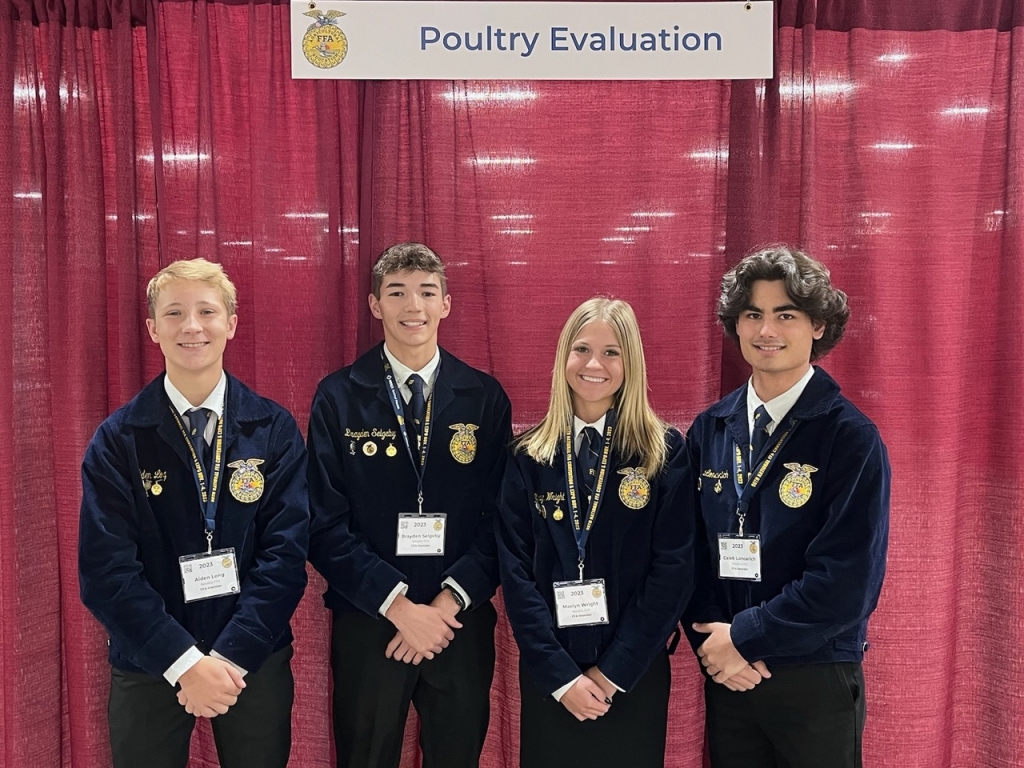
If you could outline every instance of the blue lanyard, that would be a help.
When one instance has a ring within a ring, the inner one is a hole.
[[[185,441],[192,459],[193,467],[193,476],[200,496],[208,546],[208,552],[212,544],[212,535],[216,527],[216,515],[218,503],[218,497],[223,461],[223,440],[224,416],[218,419],[215,441],[214,460],[211,482],[208,488],[206,474],[192,442],[177,410],[171,404],[170,409]],[[226,412],[226,407],[222,404],[222,412]]]
[[[573,531],[578,550],[580,579],[582,582],[585,558],[585,547],[602,501],[608,473],[608,465],[616,414],[614,410],[609,410],[606,415],[603,447],[587,518],[585,524],[581,518],[574,463],[573,426],[571,422],[566,426],[563,457],[568,499],[573,523]]]
[[[760,486],[761,482],[775,461],[782,447],[786,443],[798,424],[795,419],[791,419],[788,427],[756,470],[752,469],[749,475],[749,481],[745,481],[745,469],[744,451],[738,444],[734,444],[734,472],[733,479],[738,499],[736,512],[739,522],[738,535],[744,535],[744,523],[750,502]]]
[[[386,382],[390,401],[397,419],[400,431],[417,476],[417,495],[418,513],[423,515],[423,482],[428,453],[429,440],[431,435],[433,392],[433,387],[430,396],[427,400],[423,426],[423,432],[418,451],[418,457],[410,438],[405,420],[403,405],[400,392],[390,364],[387,360],[382,349],[381,355],[384,366]]]

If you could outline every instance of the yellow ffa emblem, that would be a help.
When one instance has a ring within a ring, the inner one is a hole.
[[[749,546],[749,551],[750,549],[751,554],[756,554],[758,550],[758,546],[756,542],[751,542]]]
[[[438,519],[433,522],[433,527],[435,531],[441,531],[443,528],[443,524],[441,520]]]
[[[264,477],[257,468],[265,460],[256,458],[235,461],[228,464],[234,471],[229,481],[229,489],[232,496],[237,500],[244,503],[251,503],[260,499],[264,490]]]
[[[802,507],[810,498],[813,490],[810,474],[819,470],[809,464],[787,463],[784,467],[791,470],[782,480],[779,487],[779,496],[782,502],[792,508]]]
[[[592,590],[592,596],[595,598],[600,598],[602,594],[602,591],[600,587],[595,585]]]
[[[629,509],[637,510],[646,506],[650,498],[650,485],[644,474],[644,470],[640,468],[624,468],[617,472],[625,476],[619,485],[619,499]]]
[[[563,511],[557,506],[554,511],[552,516],[555,521],[559,521],[563,519],[564,515]]]
[[[388,457],[393,457],[397,455],[397,449],[393,443],[388,445],[385,452]]]
[[[230,557],[226,556],[222,559],[222,567],[227,568],[231,567],[232,561]]]
[[[377,451],[377,445],[372,441],[368,440],[368,441],[364,443],[362,448],[364,455],[370,457],[375,455]]]
[[[451,454],[455,460],[462,464],[469,464],[474,460],[477,449],[477,440],[473,432],[479,429],[478,425],[457,423],[449,426],[457,433],[452,437],[449,447]]]
[[[303,13],[316,21],[305,32],[302,41],[302,51],[307,60],[316,67],[323,69],[330,69],[341,63],[347,54],[348,44],[345,34],[337,25],[337,19],[346,14],[337,10],[322,11],[314,9]]]

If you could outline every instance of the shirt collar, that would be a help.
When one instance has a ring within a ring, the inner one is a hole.
[[[798,382],[785,392],[767,402],[761,401],[754,389],[752,378],[748,381],[747,392],[747,413],[748,425],[752,425],[754,413],[758,407],[763,405],[768,413],[771,420],[765,430],[771,435],[775,427],[781,422],[796,403],[813,376],[816,369],[811,365],[808,370]]]
[[[221,377],[211,393],[199,407],[207,408],[213,412],[219,421],[223,416],[224,400],[227,382],[226,373],[222,370]],[[180,392],[173,384],[169,376],[164,375],[164,388],[172,404],[180,415],[185,416],[195,407]]]
[[[425,388],[429,389],[433,385],[440,360],[440,347],[436,349],[433,357],[421,370],[415,371],[402,363],[392,354],[385,343],[383,348],[385,356],[394,372],[396,382],[401,386],[406,386],[409,376],[415,373],[421,377],[425,384]]]
[[[588,424],[575,415],[573,416],[574,432],[574,441],[578,440],[584,428],[588,426],[594,427],[599,434],[603,434],[607,414],[603,414],[599,419],[592,423]]]

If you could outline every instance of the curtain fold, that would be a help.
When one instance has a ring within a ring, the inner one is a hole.
[[[239,329],[225,360],[232,373],[290,409],[304,429],[315,384],[381,337],[366,308],[370,263],[385,246],[408,238],[427,241],[447,262],[454,309],[440,331],[444,347],[500,378],[512,398],[517,432],[536,422],[546,408],[556,334],[572,308],[596,292],[630,300],[641,321],[654,406],[683,430],[697,412],[744,380],[748,370],[713,318],[718,279],[748,249],[776,240],[797,243],[826,262],[854,309],[846,340],[822,363],[882,431],[894,468],[892,538],[887,584],[870,629],[866,765],[1011,768],[1023,753],[1024,557],[1013,532],[1024,494],[1012,406],[1024,383],[1024,321],[1012,305],[1024,288],[1021,209],[1024,198],[1024,1],[893,3],[855,1],[777,2],[776,77],[766,82],[292,81],[287,3],[7,0],[0,18],[0,252],[0,640],[0,764],[13,767],[109,765],[105,718],[108,672],[103,631],[79,603],[76,564],[80,460],[95,427],[161,369],[160,352],[144,333],[144,281],[170,260],[200,256],[222,262],[240,290]],[[331,766],[327,616],[320,599],[324,584],[316,574],[294,620],[296,693],[293,765]],[[696,662],[684,647],[675,656],[667,766],[701,766],[702,700]],[[518,763],[517,653],[506,622],[501,621],[486,767]],[[217,765],[208,724],[200,725],[192,765]],[[410,721],[402,765],[417,765],[415,720]]]

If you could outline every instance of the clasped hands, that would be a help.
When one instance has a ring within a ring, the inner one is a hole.
[[[445,649],[454,637],[454,630],[464,626],[455,618],[460,608],[448,589],[442,589],[429,605],[416,604],[400,594],[388,609],[386,617],[397,628],[397,632],[386,648],[385,656],[396,660],[417,665],[424,659],[431,660]]]
[[[730,632],[732,625],[722,622],[696,623],[692,625],[695,631],[710,634],[697,651],[702,664],[714,681],[733,691],[750,691],[764,679],[772,676],[763,661],[748,663],[733,645]]]
[[[212,656],[205,656],[179,677],[178,681],[181,687],[177,694],[178,701],[188,713],[198,717],[212,718],[227,713],[228,709],[235,704],[242,690],[246,685],[239,670],[226,661]]]

